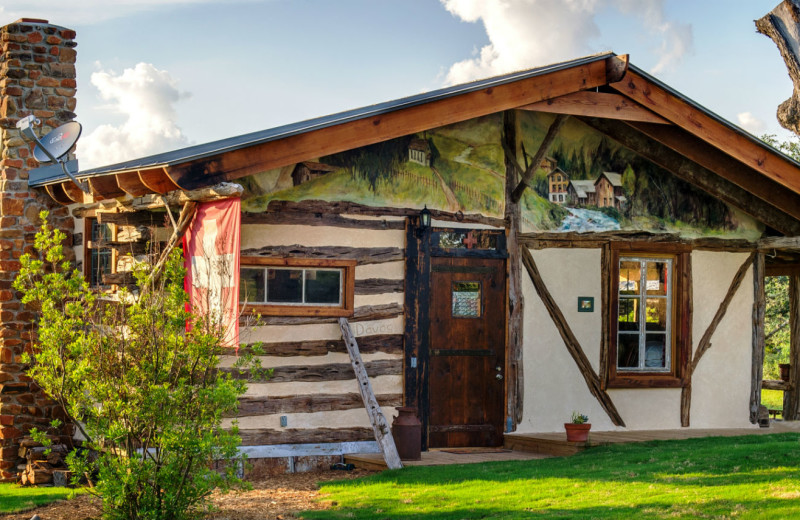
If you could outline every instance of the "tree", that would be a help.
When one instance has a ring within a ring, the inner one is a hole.
[[[122,289],[113,300],[92,291],[81,273],[65,260],[63,249],[64,234],[46,225],[47,213],[41,214],[43,224],[35,240],[36,254],[22,256],[20,273],[13,286],[24,293],[23,302],[39,311],[37,338],[28,359],[30,377],[63,407],[67,417],[75,421],[85,439],[82,451],[72,451],[67,461],[74,474],[96,480],[93,491],[103,498],[104,517],[111,519],[186,519],[206,506],[210,491],[240,483],[236,475],[241,462],[237,447],[241,443],[235,426],[229,431],[221,427],[223,415],[234,414],[245,384],[218,370],[222,332],[213,319],[195,317],[186,310],[187,296],[183,289],[184,272],[180,251],[172,251],[161,276],[153,276],[150,265],[138,265],[134,274],[140,291],[133,293]],[[220,469],[213,469],[215,461],[226,461]]]

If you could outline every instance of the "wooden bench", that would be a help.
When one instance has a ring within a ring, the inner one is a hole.
[[[768,409],[768,412],[772,419],[776,419],[778,415],[782,415],[782,409]]]

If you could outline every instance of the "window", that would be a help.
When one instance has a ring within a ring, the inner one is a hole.
[[[116,272],[115,266],[116,260],[115,251],[109,247],[105,247],[107,243],[113,241],[116,237],[116,226],[112,224],[100,224],[96,218],[86,218],[84,236],[86,237],[84,251],[84,273],[91,286],[96,287],[104,286],[102,276]]]
[[[241,261],[240,282],[240,301],[245,311],[265,315],[302,316],[351,316],[353,312],[353,295],[355,260],[278,259],[243,257]]]
[[[609,352],[609,386],[624,387],[667,387],[680,386],[688,351],[683,342],[687,336],[689,302],[682,302],[684,292],[679,281],[688,279],[681,274],[688,268],[688,251],[671,254],[647,252],[617,251],[612,252],[610,295],[611,308],[609,314],[610,323]]]

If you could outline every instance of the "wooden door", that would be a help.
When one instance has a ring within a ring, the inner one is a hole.
[[[436,257],[431,259],[431,291],[430,306],[428,447],[500,446],[503,441],[503,426],[505,406],[505,356],[506,302],[505,261],[501,259]]]

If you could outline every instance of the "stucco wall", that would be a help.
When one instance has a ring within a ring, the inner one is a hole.
[[[524,410],[517,432],[539,432],[562,431],[573,410],[588,414],[594,430],[617,430],[592,395],[523,268],[524,322]],[[691,427],[701,428],[748,427],[751,347],[752,276],[749,272],[712,339],[712,346],[703,357],[694,375],[691,412]],[[601,332],[601,289],[600,266],[601,253],[599,249],[547,249],[531,252],[546,284],[595,370],[599,367]],[[694,308],[693,325],[694,348],[707,327],[729,287],[735,273],[746,258],[747,254],[697,251],[692,254]],[[609,389],[609,394],[629,429],[665,429],[680,428],[680,389]],[[596,310],[592,313],[577,313],[578,296],[593,296]]]

